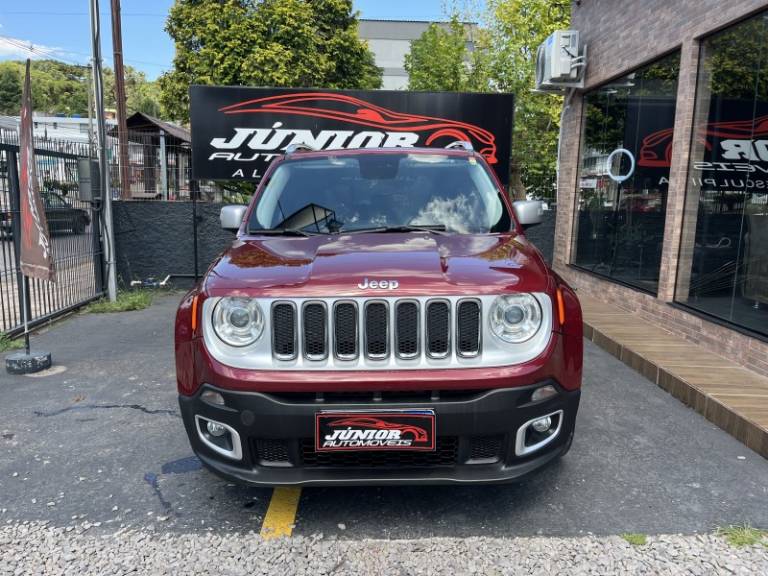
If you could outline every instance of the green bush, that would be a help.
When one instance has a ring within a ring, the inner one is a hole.
[[[145,290],[133,290],[119,293],[115,302],[110,302],[107,298],[103,298],[89,305],[85,311],[91,313],[104,313],[121,312],[146,309],[152,302],[152,292]]]

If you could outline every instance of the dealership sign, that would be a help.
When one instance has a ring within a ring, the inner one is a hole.
[[[692,163],[691,182],[704,190],[768,190],[768,107],[763,103],[726,99],[717,99],[713,96],[710,105],[710,118],[708,122],[697,125],[694,131],[694,148],[703,151]],[[674,115],[674,101],[669,101],[669,114],[655,114],[656,117],[666,118],[667,126],[648,130],[649,122],[634,124],[641,133],[637,162],[639,167],[652,171],[657,168],[668,170],[671,165]],[[660,182],[667,185],[668,179],[663,177]],[[634,139],[636,135],[629,135]]]
[[[346,91],[229,87],[191,86],[190,91],[193,178],[217,180],[260,180],[271,160],[293,145],[306,145],[316,149],[443,147],[456,140],[468,140],[491,166],[504,184],[508,183],[514,101],[511,94],[386,91]]]

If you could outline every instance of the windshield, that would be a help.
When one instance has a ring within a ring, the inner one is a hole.
[[[258,200],[249,222],[249,231],[290,230],[311,233],[334,233],[373,229],[429,229],[466,234],[510,231],[511,220],[497,188],[488,173],[475,158],[440,154],[368,154],[351,156],[293,159],[286,161],[275,170]]]

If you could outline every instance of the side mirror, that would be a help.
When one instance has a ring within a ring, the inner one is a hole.
[[[244,205],[227,205],[221,208],[220,219],[221,227],[226,230],[237,232],[241,225],[248,207]]]
[[[542,201],[534,200],[529,201],[525,200],[513,201],[513,209],[518,222],[524,229],[542,223],[544,211],[544,204]]]

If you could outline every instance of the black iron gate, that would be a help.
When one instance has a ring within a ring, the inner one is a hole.
[[[96,202],[87,202],[80,199],[78,160],[92,157],[91,147],[87,143],[40,140],[35,142],[35,159],[39,184],[51,235],[52,251],[57,272],[56,282],[48,282],[35,279],[29,279],[30,301],[29,315],[30,325],[35,325],[76,308],[104,294],[103,255],[100,234],[100,205]],[[12,335],[21,331],[23,324],[22,276],[19,267],[19,226],[18,143],[15,133],[6,133],[0,141],[0,332]]]

